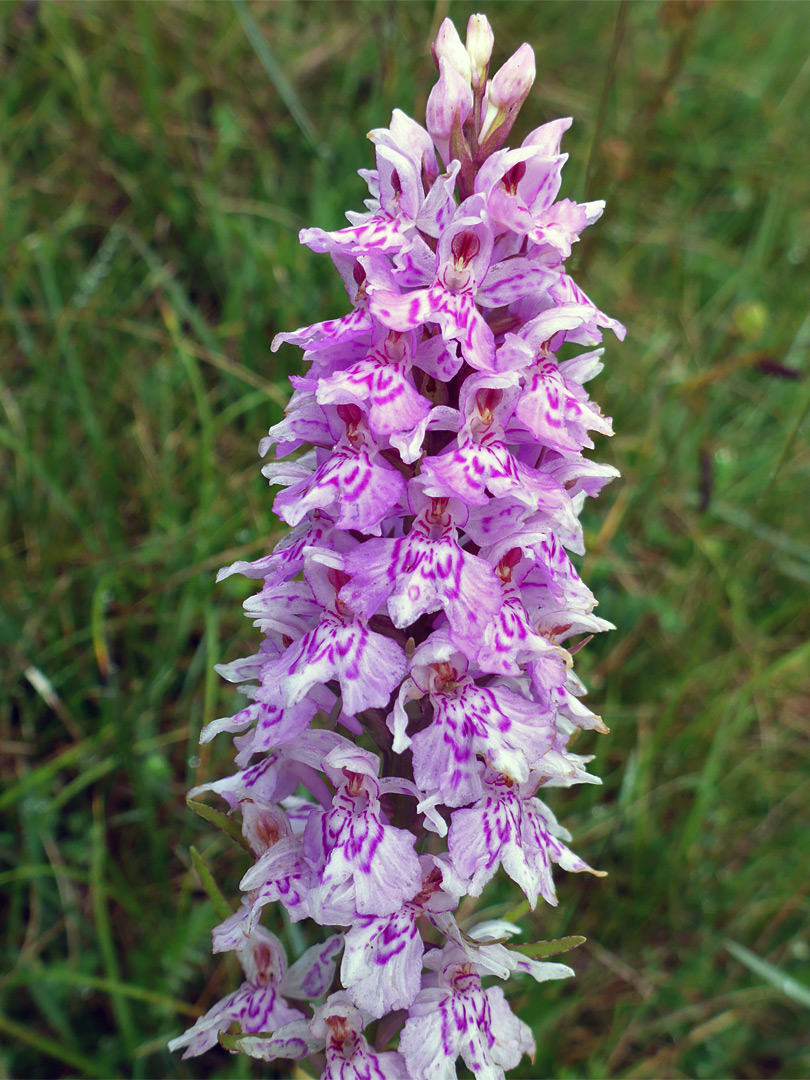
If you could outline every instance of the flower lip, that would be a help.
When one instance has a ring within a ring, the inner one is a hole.
[[[425,512],[425,520],[428,525],[445,527],[451,522],[451,517],[447,511],[449,497],[432,497],[429,506]]]
[[[329,1045],[333,1048],[340,1049],[346,1040],[352,1033],[352,1029],[348,1021],[348,1018],[340,1015],[332,1015],[325,1018],[325,1022],[329,1030]]]
[[[502,556],[495,568],[495,572],[504,585],[512,580],[512,571],[519,563],[524,555],[519,548],[512,548]]]
[[[451,244],[452,261],[448,260],[442,271],[441,276],[442,283],[448,291],[456,293],[463,292],[470,288],[474,279],[474,272],[471,264],[479,253],[481,246],[479,238],[470,230],[465,230],[457,233],[453,238]]]
[[[494,420],[495,412],[503,397],[503,393],[500,389],[492,388],[484,388],[476,392],[476,411],[479,419],[484,428],[490,428]]]
[[[423,878],[422,887],[418,893],[414,896],[410,902],[414,907],[424,908],[432,896],[442,888],[443,875],[439,867],[435,867]]]
[[[519,184],[526,174],[526,165],[524,161],[519,161],[507,171],[501,179],[501,183],[509,195],[516,195]]]
[[[473,231],[464,231],[456,234],[451,243],[451,249],[456,261],[456,268],[461,269],[467,266],[478,253],[480,249],[480,241]]]
[[[454,692],[460,686],[465,674],[461,672],[449,661],[441,661],[428,665],[432,673],[431,682],[431,692],[436,693],[442,693],[446,694]]]
[[[475,971],[474,965],[470,962],[454,965],[450,979],[455,993],[462,995],[467,994],[476,990],[480,990],[480,977]]]

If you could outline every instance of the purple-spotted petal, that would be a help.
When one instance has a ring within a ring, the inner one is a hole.
[[[456,204],[454,198],[456,179],[460,166],[459,161],[453,161],[445,174],[439,176],[428,193],[416,219],[416,224],[421,232],[434,238],[440,237],[448,225],[456,209]]]
[[[281,992],[288,998],[310,1001],[323,996],[329,989],[333,981],[336,968],[335,957],[343,946],[343,935],[333,935],[324,942],[308,949],[286,972],[281,983]]]
[[[312,886],[312,871],[304,857],[300,838],[293,836],[287,836],[271,846],[242,878],[240,888],[249,894],[247,900],[250,910],[251,921],[255,921],[261,908],[269,903],[278,901],[282,903],[294,921],[309,915],[307,896]]]
[[[272,553],[255,561],[238,560],[217,572],[217,582],[237,573],[249,578],[270,578],[285,580],[296,575],[304,566],[303,549],[308,546],[316,546],[327,542],[333,531],[333,525],[330,519],[320,514],[313,520],[302,521],[296,528],[290,530],[279,542]]]
[[[413,736],[414,777],[421,790],[440,794],[447,806],[462,806],[478,800],[482,792],[481,780],[484,766],[477,759],[479,755],[495,768],[519,780],[526,780],[530,768],[551,748],[554,731],[552,718],[542,713],[539,705],[503,687],[480,687],[468,680],[444,693],[435,692],[430,695],[435,710],[430,725]]]
[[[599,310],[569,275],[562,273],[555,284],[550,287],[549,293],[555,304],[567,304],[574,303],[588,306],[591,311],[591,319],[579,330],[571,331],[568,336],[570,340],[579,342],[586,345],[601,340],[601,334],[598,328],[602,327],[612,330],[620,342],[625,339],[626,329],[623,324],[609,317]]]
[[[248,1036],[239,1040],[239,1049],[252,1057],[260,1060],[273,1061],[279,1058],[297,1060],[308,1056],[323,1045],[312,1034],[309,1020],[294,1020],[279,1027],[270,1038],[261,1038],[254,1036]]]
[[[226,1030],[236,1020],[244,1033],[272,1032],[283,1025],[301,1018],[303,1014],[297,1009],[290,1007],[281,995],[279,987],[286,963],[283,948],[275,936],[264,930],[258,928],[238,954],[246,975],[246,980],[239,989],[219,1002],[181,1036],[171,1041],[169,1045],[172,1050],[186,1046],[185,1058],[198,1055],[216,1044],[219,1032]]]
[[[355,529],[366,532],[379,531],[379,524],[401,497],[406,486],[401,475],[383,462],[373,448],[364,443],[358,446],[345,446],[335,451],[314,473],[308,473],[276,496],[273,510],[288,524],[297,525],[309,511],[324,510],[335,518],[336,527],[342,529]],[[261,471],[273,482],[278,482],[277,471],[269,472],[269,465]]]
[[[332,922],[350,924],[356,915],[384,915],[393,913],[418,891],[422,879],[419,863],[413,849],[416,837],[412,834],[382,821],[375,780],[355,773],[348,773],[347,783],[338,790],[329,811],[316,811],[310,816],[304,835],[304,851],[311,865],[317,870],[321,887],[312,894],[313,914],[330,912]],[[340,904],[345,905],[343,918],[336,918]]]
[[[402,221],[389,215],[384,210],[372,215],[363,223],[331,232],[316,228],[302,229],[299,241],[319,253],[342,251],[352,255],[361,255],[374,251],[382,253],[398,252],[409,243],[408,229],[413,227],[413,222]]]
[[[355,715],[365,708],[386,706],[392,692],[405,674],[406,666],[403,650],[390,639],[371,631],[363,621],[345,619],[326,611],[319,625],[290,647],[282,656],[267,669],[265,679],[277,681],[287,707],[303,700],[312,687],[338,679],[343,697],[343,710],[350,715]]]
[[[510,304],[526,295],[543,291],[555,281],[556,275],[543,265],[522,257],[515,257],[499,263],[491,267],[476,295],[477,302],[483,307],[494,308]]]
[[[393,109],[390,128],[373,129],[367,136],[376,145],[390,146],[406,155],[414,164],[419,172],[423,172],[430,181],[434,181],[438,174],[434,145],[427,130],[399,109]]]
[[[409,431],[427,418],[431,410],[430,402],[419,394],[407,372],[407,361],[393,362],[382,354],[371,354],[368,358],[319,382],[318,399],[321,403],[341,404],[354,403],[362,406],[367,410],[369,426],[376,436]]]
[[[281,343],[285,342],[310,349],[327,346],[340,342],[351,341],[370,331],[373,327],[372,320],[366,305],[362,304],[342,317],[301,328],[293,332],[276,335],[272,343],[272,351],[276,351]]]
[[[610,422],[588,403],[580,399],[566,383],[557,364],[551,360],[543,360],[533,367],[527,376],[517,409],[517,416],[541,444],[563,451],[578,451],[591,442],[584,433],[589,429],[594,429],[610,436],[613,432]]]
[[[461,433],[456,445],[441,455],[424,459],[422,463],[422,475],[425,479],[424,490],[430,496],[455,496],[471,506],[485,506],[489,503],[488,492],[497,498],[512,497],[533,511],[541,510],[557,523],[573,531],[579,527],[569,496],[561,484],[548,474],[524,465],[511,454],[504,443],[496,438],[487,438],[486,442],[479,443]]]
[[[273,986],[254,987],[246,983],[242,987],[219,1002],[182,1035],[170,1041],[169,1048],[172,1052],[185,1046],[184,1059],[204,1053],[217,1044],[219,1032],[227,1030],[235,1020],[245,1032],[271,1031],[303,1016],[300,1010],[288,1006]]]
[[[409,1009],[409,1016],[400,1039],[400,1051],[405,1059],[412,1080],[456,1080],[455,1060],[459,1056],[479,1080],[503,1080],[504,1069],[516,1066],[524,1053],[533,1054],[534,1042],[529,1028],[511,1012],[500,987],[482,989],[479,975],[469,972],[470,965],[451,964],[440,974],[440,986],[424,988]]]
[[[440,298],[432,287],[399,294],[390,291],[380,290],[374,292],[371,297],[372,314],[385,326],[398,331],[412,330],[423,325],[429,321],[433,321],[433,313]]]
[[[413,525],[408,536],[394,540],[371,540],[345,558],[345,568],[354,578],[343,594],[350,605],[366,603],[365,613],[371,615],[387,598],[389,614],[395,626],[401,628],[409,626],[425,613],[444,610],[455,633],[463,640],[479,635],[501,605],[501,591],[490,565],[460,548],[452,519],[435,523],[422,514]]]
[[[562,840],[570,840],[570,834],[560,826],[547,807],[536,799],[523,797],[517,787],[502,778],[498,783],[487,783],[485,794],[475,807],[454,811],[448,837],[448,846],[453,862],[460,874],[470,878],[470,893],[478,896],[501,864],[507,873],[524,891],[532,907],[536,905],[538,894],[553,906],[557,903],[551,870],[552,863],[558,863],[564,870],[596,873],[565,846]]]
[[[396,1009],[407,1008],[417,995],[420,988],[424,945],[416,924],[419,909],[406,904],[401,910],[389,916],[359,918],[347,933],[345,950],[341,968],[341,981],[352,1001],[371,1016],[379,1017]]]

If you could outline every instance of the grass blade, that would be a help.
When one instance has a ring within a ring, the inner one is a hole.
[[[788,975],[775,966],[762,959],[745,947],[731,940],[726,940],[723,945],[739,962],[788,997],[807,1008],[810,1008],[810,987]]]
[[[0,1031],[34,1048],[46,1056],[62,1062],[72,1067],[83,1076],[103,1079],[108,1075],[105,1069],[86,1056],[65,1046],[60,1042],[32,1031],[28,1028],[15,1022],[0,1014]]]
[[[286,77],[257,25],[242,0],[232,0],[232,4],[238,16],[246,35],[277,92],[301,131],[321,158],[328,157],[327,149],[314,127],[295,89]]]
[[[212,904],[218,917],[223,920],[228,918],[233,913],[228,903],[216,883],[203,858],[197,849],[192,846],[190,850],[192,861],[202,886]]]

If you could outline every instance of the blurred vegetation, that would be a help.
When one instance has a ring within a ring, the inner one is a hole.
[[[188,785],[227,767],[228,741],[199,752],[200,725],[233,710],[233,697],[211,668],[256,642],[238,604],[251,586],[235,579],[214,588],[214,569],[238,557],[259,556],[279,533],[256,461],[256,440],[280,417],[297,351],[268,352],[273,333],[345,311],[345,295],[330,262],[297,245],[299,226],[339,227],[344,209],[361,207],[365,187],[354,171],[373,162],[365,131],[386,124],[395,105],[420,118],[433,74],[426,44],[445,13],[465,24],[470,3],[7,3],[0,8],[0,215],[4,256],[0,325],[0,639],[6,659],[0,679],[0,875],[5,953],[0,978],[0,1076],[250,1076],[252,1064],[219,1051],[182,1063],[164,1044],[238,981],[232,958],[210,957],[209,929],[217,920],[190,864],[192,842],[235,896],[243,854],[184,807]],[[600,306],[629,325],[625,344],[608,341],[605,372],[593,390],[618,432],[596,451],[624,474],[586,514],[589,549],[582,571],[618,631],[588,645],[577,664],[612,735],[581,740],[605,786],[556,794],[554,804],[575,835],[575,850],[611,875],[602,882],[558,874],[560,906],[524,919],[525,939],[583,932],[589,942],[571,955],[578,977],[565,985],[512,984],[518,1009],[537,1032],[538,1052],[516,1077],[807,1077],[810,973],[808,844],[810,699],[808,490],[810,183],[806,155],[810,76],[804,3],[496,3],[489,8],[500,61],[526,39],[538,53],[538,81],[521,118],[521,132],[558,115],[574,115],[563,195],[608,199],[608,212],[575,253],[574,273]]]

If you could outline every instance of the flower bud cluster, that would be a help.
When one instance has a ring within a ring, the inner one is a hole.
[[[214,950],[236,953],[246,981],[171,1044],[194,1056],[208,1049],[236,1021],[240,1035],[224,1043],[262,1059],[312,1057],[326,1079],[453,1077],[459,1055],[477,1077],[499,1078],[535,1047],[529,1028],[512,1014],[498,981],[522,972],[539,981],[569,976],[570,967],[538,960],[503,943],[516,931],[511,922],[458,922],[454,914],[463,896],[478,897],[501,867],[530,901],[557,904],[551,867],[594,872],[566,846],[571,837],[539,795],[553,788],[598,781],[569,745],[577,729],[607,730],[581,700],[584,688],[573,672],[571,638],[610,628],[568,557],[584,551],[580,511],[617,472],[583,457],[594,432],[613,434],[584,385],[601,370],[601,329],[625,336],[623,327],[599,311],[566,272],[564,262],[583,229],[600,217],[604,203],[558,199],[567,118],[542,125],[513,150],[503,145],[534,79],[534,53],[525,44],[488,80],[493,34],[485,16],[473,15],[464,44],[446,19],[433,46],[440,77],[428,100],[426,129],[396,109],[388,128],[371,131],[377,168],[361,172],[371,190],[366,209],[341,230],[305,229],[301,241],[333,259],[352,302],[348,315],[276,337],[302,347],[308,372],[297,378],[285,417],[261,444],[266,479],[280,487],[273,509],[291,529],[270,555],[224,568],[262,582],[244,608],[264,636],[258,652],[218,669],[247,696],[246,708],[205,728],[203,743],[224,731],[234,735],[236,773],[192,791],[217,793],[236,814],[255,862],[243,877],[241,907],[214,930]],[[283,945],[259,923],[268,904],[280,905],[290,924],[307,919],[329,930],[289,968]]]

